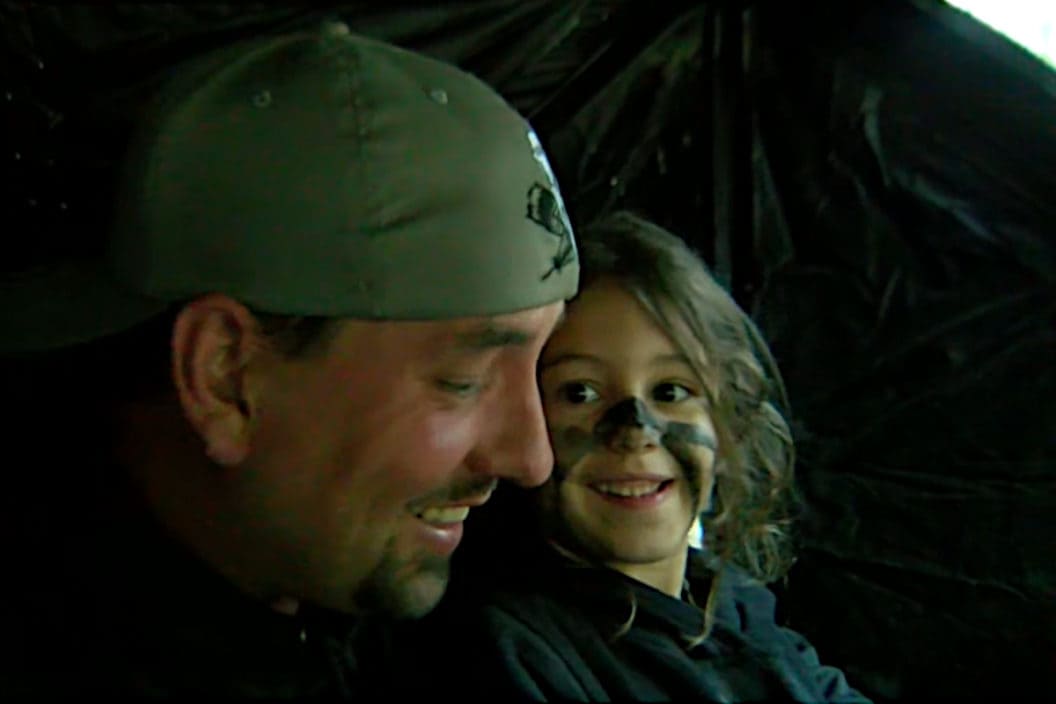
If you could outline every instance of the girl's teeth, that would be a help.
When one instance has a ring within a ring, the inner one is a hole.
[[[665,482],[641,481],[634,481],[632,482],[602,482],[594,485],[595,489],[601,492],[622,497],[640,497],[656,493]]]
[[[418,516],[423,520],[428,523],[441,525],[462,522],[467,518],[470,508],[464,507],[443,507],[426,509]]]

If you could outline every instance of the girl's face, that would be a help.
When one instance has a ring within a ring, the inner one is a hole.
[[[543,491],[544,519],[557,542],[580,554],[626,572],[668,562],[682,566],[688,543],[688,532],[712,493],[716,440],[703,385],[680,350],[635,298],[616,282],[603,280],[589,286],[568,308],[566,320],[552,336],[541,357],[539,370],[544,410],[555,455],[555,472]]]

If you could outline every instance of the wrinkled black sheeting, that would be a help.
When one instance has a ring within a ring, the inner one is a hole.
[[[143,92],[167,62],[232,38],[310,25],[327,15],[342,15],[356,30],[434,53],[476,71],[537,121],[571,210],[579,222],[617,206],[634,208],[683,235],[721,269],[716,224],[728,223],[730,289],[756,314],[773,344],[789,387],[800,450],[800,474],[811,508],[804,532],[805,557],[793,572],[788,604],[796,625],[873,696],[1013,696],[1052,676],[1056,660],[1053,550],[1054,380],[1053,239],[1056,74],[994,34],[937,3],[843,3],[813,13],[788,3],[759,3],[744,20],[748,61],[739,67],[729,46],[737,3],[523,2],[482,3],[373,3],[350,5],[84,6],[0,3],[0,80],[15,99],[0,103],[8,125],[3,162],[9,247],[30,257],[92,245],[83,217],[105,193],[106,175]],[[750,151],[731,129],[745,126],[712,113],[723,99],[750,117]]]
[[[11,232],[34,234],[8,238],[2,267],[21,270],[63,255],[95,253],[103,240],[100,233],[108,221],[115,164],[147,95],[163,79],[170,64],[229,42],[259,35],[311,28],[328,19],[344,19],[358,32],[395,42],[467,66],[495,65],[495,79],[514,74],[519,59],[538,49],[539,32],[546,33],[555,19],[566,28],[576,20],[553,8],[563,3],[522,3],[498,0],[490,2],[335,4],[312,7],[302,4],[152,4],[103,6],[12,2],[0,2],[0,90],[0,114],[9,127],[0,134],[3,155],[4,209]]]
[[[793,573],[788,603],[793,617],[824,652],[838,653],[851,678],[879,697],[1032,695],[1056,666],[1056,543],[1053,459],[1056,440],[1054,312],[1056,185],[1056,95],[1053,73],[991,33],[938,8],[934,15],[908,6],[858,15],[848,9],[811,24],[772,12],[757,12],[752,76],[758,107],[757,143],[764,155],[763,226],[754,235],[770,251],[785,251],[786,264],[769,272],[765,293],[754,302],[784,371],[799,422],[801,484],[811,509],[803,533],[805,557]]]

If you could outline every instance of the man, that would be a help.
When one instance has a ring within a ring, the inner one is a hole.
[[[352,34],[338,23],[318,33],[259,39],[223,49],[178,67],[155,99],[129,149],[103,257],[22,274],[2,286],[4,352],[52,359],[38,382],[23,384],[23,428],[9,438],[30,446],[21,476],[38,477],[35,492],[21,491],[8,608],[12,613],[4,689],[27,692],[287,695],[356,693],[356,673],[378,644],[362,636],[368,615],[418,617],[438,603],[468,510],[485,502],[500,478],[533,487],[547,479],[552,460],[535,382],[536,359],[578,283],[578,264],[570,226],[546,158],[525,121],[481,82],[448,65]]]

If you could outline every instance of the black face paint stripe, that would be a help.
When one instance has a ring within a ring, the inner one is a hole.
[[[609,444],[622,431],[628,428],[638,428],[644,430],[648,438],[655,442],[659,442],[663,431],[663,424],[651,413],[646,405],[639,398],[631,397],[617,403],[610,408],[597,423],[594,430],[594,436],[599,443]]]
[[[664,432],[664,438],[671,438],[676,441],[688,444],[705,447],[713,451],[717,450],[717,444],[714,435],[703,426],[676,422],[672,422],[666,425]]]
[[[575,466],[587,455],[600,447],[608,446],[620,433],[632,429],[642,429],[652,441],[663,445],[678,463],[687,481],[694,507],[700,504],[705,471],[692,449],[702,447],[715,451],[718,446],[713,433],[706,426],[676,422],[665,423],[652,414],[647,406],[641,399],[630,397],[615,404],[607,410],[591,433],[577,427],[556,428],[550,432],[555,456],[553,475],[557,482],[565,480],[570,469]]]
[[[600,445],[593,434],[578,427],[564,427],[551,430],[551,442],[553,446],[555,461],[553,471],[555,479],[559,481],[566,477],[570,468],[575,466],[588,454],[596,449]]]
[[[677,461],[686,480],[689,488],[692,506],[699,506],[703,488],[705,470],[691,449],[691,445],[702,446],[696,443],[687,443],[677,434],[665,433],[662,440],[664,446],[671,455]]]
[[[675,422],[671,422],[667,426],[662,438],[663,445],[679,463],[689,486],[693,506],[699,506],[702,497],[705,468],[701,466],[700,460],[691,450],[690,446],[703,447],[716,452],[717,444],[714,435],[708,428],[698,425]]]

